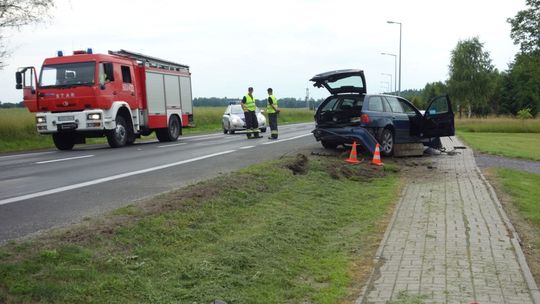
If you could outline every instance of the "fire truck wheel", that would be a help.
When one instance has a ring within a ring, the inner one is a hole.
[[[116,119],[116,127],[112,130],[110,130],[107,134],[107,140],[110,146],[114,148],[125,146],[127,142],[129,136],[128,135],[128,131],[126,125],[125,119],[121,116],[117,116]]]
[[[178,138],[180,134],[180,129],[181,127],[180,122],[177,116],[174,115],[170,117],[169,121],[168,128],[158,129],[156,131],[156,135],[159,141],[161,142],[165,142],[176,141]]]
[[[53,136],[53,141],[58,150],[70,150],[74,147],[75,141],[75,139],[73,135],[68,133],[53,133],[52,138]]]

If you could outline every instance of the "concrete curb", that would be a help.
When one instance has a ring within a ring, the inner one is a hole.
[[[524,254],[522,250],[520,245],[521,241],[517,232],[505,212],[493,188],[482,173],[480,169],[476,165],[476,170],[481,179],[484,183],[488,189],[491,197],[497,208],[499,214],[502,218],[504,223],[508,230],[512,234],[511,238],[511,242],[514,248],[517,260],[519,264],[524,278],[530,291],[532,299],[535,304],[540,304],[540,291],[537,286],[537,285],[528,265]]]
[[[397,216],[402,206],[405,197],[404,193],[406,189],[405,186],[401,193],[401,195],[398,204],[395,209],[393,213],[392,217],[386,229],[383,237],[375,255],[374,260],[374,266],[367,281],[365,285],[362,289],[362,291],[359,297],[355,302],[355,304],[361,304],[365,303],[369,288],[372,287],[375,275],[377,271],[381,265],[382,261],[382,254],[383,252],[393,226],[394,226]]]

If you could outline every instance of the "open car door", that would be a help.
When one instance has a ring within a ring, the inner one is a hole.
[[[455,136],[454,115],[448,95],[442,95],[432,99],[424,114],[424,121],[422,127],[422,137],[427,138],[436,137]]]

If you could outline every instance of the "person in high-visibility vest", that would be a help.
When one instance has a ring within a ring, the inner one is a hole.
[[[247,136],[248,139],[255,138],[262,138],[259,134],[260,131],[258,127],[258,122],[256,114],[256,108],[255,99],[253,96],[253,88],[249,86],[248,90],[248,94],[243,97],[241,105],[244,112],[245,120],[246,124]]]
[[[280,111],[278,107],[278,102],[277,98],[273,95],[273,89],[268,87],[267,91],[269,96],[268,98],[267,111],[269,119],[269,124],[271,131],[271,135],[267,138],[272,139],[277,139],[278,137],[278,123],[277,121],[278,115]]]

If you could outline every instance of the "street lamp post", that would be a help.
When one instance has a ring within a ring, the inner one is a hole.
[[[401,91],[401,64],[402,60],[401,53],[402,32],[402,23],[400,22],[391,21],[387,21],[388,24],[399,24],[400,30],[399,50],[399,80],[398,91],[398,95],[400,95]]]
[[[381,73],[381,75],[389,76],[390,81],[389,84],[389,89],[388,94],[392,89],[392,79],[393,75],[391,74],[385,73]]]
[[[397,75],[397,55],[389,53],[381,53],[381,55],[384,55],[393,56],[395,61],[394,68],[395,68],[394,79],[395,77],[394,86],[394,92],[397,92]]]

